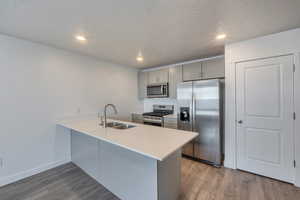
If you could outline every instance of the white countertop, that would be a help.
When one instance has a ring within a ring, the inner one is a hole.
[[[128,122],[117,121],[123,123],[135,125],[137,127],[122,130],[118,129],[110,128],[104,128],[101,126],[99,126],[99,121],[95,119],[81,119],[79,120],[67,120],[59,122],[58,125],[77,131],[90,136],[124,148],[135,152],[152,158],[161,161],[163,160],[174,152],[193,139],[198,135],[197,133],[159,127]]]

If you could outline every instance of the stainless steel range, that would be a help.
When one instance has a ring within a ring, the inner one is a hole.
[[[163,117],[167,115],[175,113],[174,112],[174,106],[172,105],[153,105],[153,112],[143,113],[143,118],[144,124],[152,125],[157,126],[162,126],[163,128],[164,122]]]

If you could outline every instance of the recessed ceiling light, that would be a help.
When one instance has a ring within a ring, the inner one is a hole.
[[[82,35],[77,35],[76,38],[78,41],[86,41],[87,40],[86,37],[85,37]]]
[[[136,59],[138,62],[143,62],[144,58],[141,56],[137,56]]]
[[[226,34],[220,34],[216,36],[216,39],[219,40],[225,39],[227,37]]]

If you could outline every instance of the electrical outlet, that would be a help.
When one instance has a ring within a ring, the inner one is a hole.
[[[77,114],[80,114],[81,113],[81,109],[79,108],[77,108]]]

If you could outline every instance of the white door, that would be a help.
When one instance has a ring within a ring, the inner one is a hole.
[[[277,57],[239,63],[236,65],[237,95],[237,165],[238,169],[244,170],[265,176],[289,182],[294,182],[294,168],[293,164],[294,158],[293,123],[293,56],[282,56]]]

